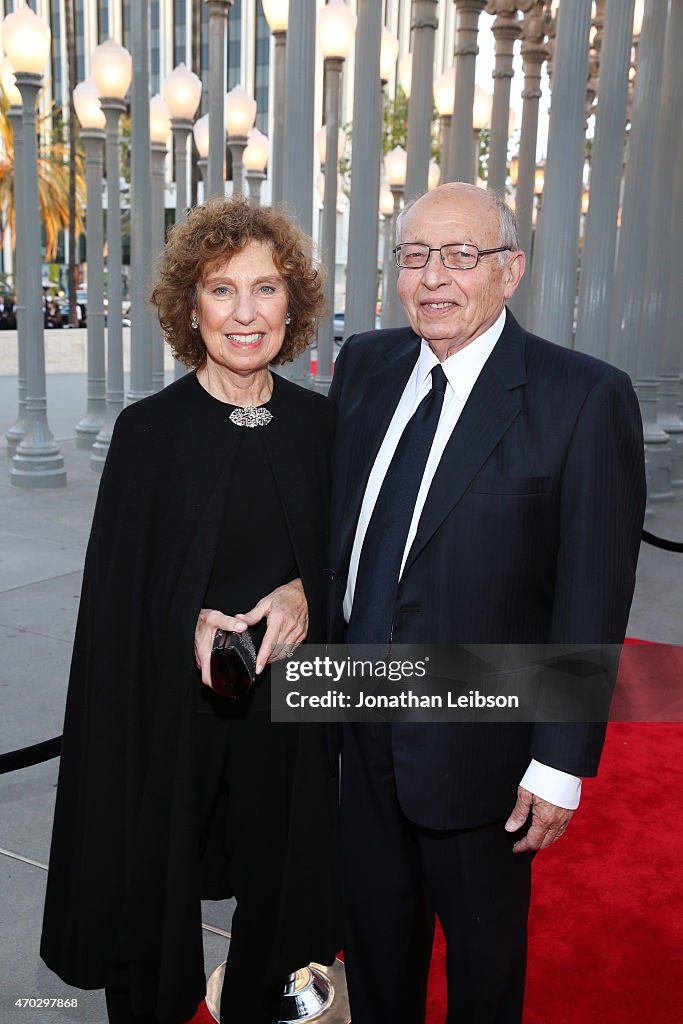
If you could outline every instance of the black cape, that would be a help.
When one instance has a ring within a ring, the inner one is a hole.
[[[205,991],[200,905],[201,887],[193,776],[193,636],[213,561],[238,441],[217,451],[216,416],[228,414],[207,396],[192,373],[162,391],[123,410],[117,421],[101,483],[87,554],[69,685],[41,947],[43,961],[67,983],[86,989],[106,986],[110,964],[154,965],[159,977],[153,1009],[160,1021],[174,1024],[191,1018]],[[323,725],[300,729],[279,929],[273,939],[270,967],[274,981],[310,961],[331,962],[341,943],[337,893],[336,781],[331,770]],[[278,376],[270,406],[275,420],[262,430],[309,604],[309,641],[323,641],[324,557],[328,507],[328,460],[335,415],[325,399]]]

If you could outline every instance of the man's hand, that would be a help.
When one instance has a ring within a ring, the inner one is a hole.
[[[301,579],[297,579],[280,587],[262,599],[249,612],[237,614],[236,620],[247,625],[256,625],[264,616],[267,620],[267,628],[257,656],[256,673],[260,674],[269,661],[280,660],[290,656],[295,648],[305,639],[308,629],[308,606]],[[275,647],[280,648],[273,658],[273,651]]]
[[[573,814],[572,810],[560,807],[540,798],[520,786],[515,806],[505,826],[507,831],[514,832],[523,826],[527,820],[530,810],[532,814],[532,824],[525,837],[515,843],[513,847],[514,853],[545,849],[557,841],[564,833]]]

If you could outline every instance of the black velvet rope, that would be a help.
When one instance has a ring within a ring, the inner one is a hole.
[[[47,761],[60,755],[62,737],[58,736],[48,740],[44,741],[37,744],[11,751],[0,755],[0,775]]]
[[[683,543],[673,541],[658,537],[643,529],[642,538],[644,542],[661,549],[674,552],[683,552]]]

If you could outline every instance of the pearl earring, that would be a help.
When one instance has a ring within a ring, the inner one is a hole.
[[[284,320],[285,325],[289,326],[291,323],[291,314],[287,313]]]
[[[199,326],[199,322],[197,314],[196,313],[192,315],[191,322],[191,327],[193,330],[197,330]]]

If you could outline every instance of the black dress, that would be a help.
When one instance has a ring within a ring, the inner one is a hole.
[[[310,726],[287,733],[270,726],[266,677],[258,687],[247,715],[227,722],[212,710],[196,713],[206,697],[194,669],[193,642],[198,613],[213,588],[238,579],[242,589],[222,596],[226,611],[243,611],[293,573],[301,577],[308,602],[310,643],[324,641],[325,546],[329,507],[329,454],[335,415],[327,400],[278,376],[270,404],[274,422],[261,430],[233,427],[227,406],[214,400],[190,373],[166,389],[125,409],[117,419],[101,484],[88,548],[69,685],[41,946],[42,959],[67,983],[81,988],[128,987],[134,1014],[166,1024],[179,1024],[191,1018],[205,991],[200,897],[238,896],[233,953],[249,958],[252,941],[271,948],[254,957],[274,1001],[287,974],[311,960],[330,963],[341,945],[338,882],[337,790],[324,727]],[[257,549],[267,549],[266,568],[278,567],[272,578],[256,576]],[[221,580],[222,540],[228,565],[240,569]],[[262,467],[260,477],[248,477],[252,458]],[[205,732],[215,734],[216,742],[196,741]],[[252,894],[262,902],[247,914]]]
[[[228,701],[198,681],[196,761],[203,899],[237,898],[221,1004],[221,1021],[251,1020],[255,1024],[275,1024],[284,982],[269,980],[267,970],[278,911],[289,824],[289,812],[299,727],[270,721],[270,669],[266,668],[246,701]],[[262,436],[269,426],[250,428],[235,426],[228,417],[234,407],[220,402],[225,418],[224,430],[238,433],[238,448],[215,558],[203,605],[231,615],[251,609],[262,597],[300,575],[283,509]]]

